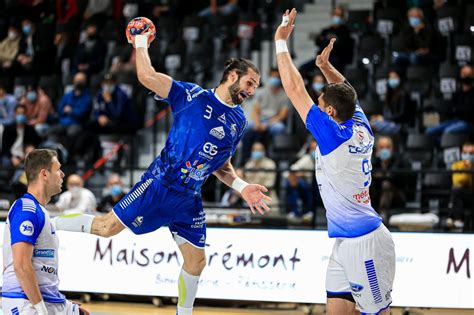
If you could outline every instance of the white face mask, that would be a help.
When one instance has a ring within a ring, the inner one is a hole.
[[[77,186],[74,186],[69,189],[70,192],[72,197],[75,198],[79,197],[81,192],[81,187]]]
[[[17,38],[18,34],[16,31],[9,31],[8,34],[8,38],[11,40],[15,40]]]

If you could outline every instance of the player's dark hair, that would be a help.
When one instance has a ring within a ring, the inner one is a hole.
[[[44,169],[51,171],[54,156],[57,157],[57,152],[52,150],[46,149],[35,149],[28,154],[25,159],[25,165],[24,167],[28,184],[33,183],[37,178],[41,170]]]
[[[259,75],[260,75],[260,72],[258,68],[249,60],[242,58],[230,58],[225,62],[223,75],[220,81],[220,85],[226,82],[228,78],[229,73],[232,71],[236,71],[237,75],[238,73],[239,78],[242,76],[247,74],[249,68],[251,69]]]
[[[324,93],[323,98],[326,105],[330,105],[334,107],[336,111],[336,116],[339,120],[344,121],[352,118],[355,112],[356,94],[355,90],[350,86],[344,83],[332,83],[325,86],[322,91]]]

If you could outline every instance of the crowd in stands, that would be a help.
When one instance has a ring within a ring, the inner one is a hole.
[[[139,1],[130,0],[78,1],[0,1],[0,110],[1,160],[0,181],[5,188],[21,195],[25,183],[22,165],[25,154],[37,146],[58,149],[63,164],[72,166],[68,174],[76,173],[78,164],[92,165],[103,153],[101,134],[134,134],[144,126],[145,103],[149,95],[136,81],[134,51],[123,35],[126,23],[135,16],[148,16],[155,24],[159,33],[155,44],[150,47],[150,57],[155,68],[177,79],[194,82],[209,88],[228,56],[250,57],[252,50],[259,50],[263,39],[270,39],[282,8],[291,7],[296,1],[179,0]],[[333,37],[337,38],[330,60],[346,77],[357,91],[359,100],[369,119],[377,140],[374,148],[371,194],[373,205],[386,221],[393,212],[408,209],[432,211],[445,216],[447,227],[460,229],[474,217],[473,153],[474,113],[474,73],[472,64],[474,56],[474,5],[464,0],[401,1],[376,0],[372,10],[352,10],[339,6],[331,10],[331,24],[314,36],[315,57]],[[322,206],[314,174],[316,141],[312,140],[283,91],[277,69],[272,68],[264,77],[262,86],[244,107],[249,123],[235,162],[243,178],[267,186],[274,201],[273,207],[292,218],[312,219],[317,208]],[[108,211],[126,192],[125,186],[117,174],[110,175],[101,198],[93,203],[84,183],[77,174],[68,176],[67,189],[55,206],[63,212],[87,204],[83,212]],[[327,83],[312,59],[300,66],[310,95],[316,103]],[[217,197],[212,195],[216,190],[204,188],[204,198],[231,207],[245,206],[237,193],[229,189]],[[206,185],[216,185],[212,178]]]

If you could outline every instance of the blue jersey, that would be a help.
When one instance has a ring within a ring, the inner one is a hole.
[[[371,157],[374,144],[374,137],[367,118],[356,100],[356,109],[353,118],[339,124],[315,105],[313,105],[307,116],[306,121],[307,128],[315,138],[318,144],[316,151],[316,177],[323,202],[326,209],[326,214],[328,222],[328,232],[330,237],[357,237],[368,233],[376,229],[381,223],[381,218],[371,206],[369,191],[371,180]]]
[[[19,298],[28,299],[19,282],[14,269],[12,251],[12,245],[19,242],[31,243],[34,247],[32,259],[32,263],[43,299],[47,302],[54,303],[63,303],[66,299],[59,291],[58,287],[59,283],[58,272],[58,254],[59,242],[56,234],[50,221],[49,215],[46,211],[31,194],[27,193],[21,198],[15,201],[10,210],[8,215],[4,234],[3,251],[3,264],[4,268],[3,279],[2,296],[9,298]]]
[[[242,109],[239,105],[231,106],[220,100],[213,90],[206,90],[195,84],[185,82],[173,81],[168,97],[163,100],[170,104],[174,117],[174,122],[163,150],[150,166],[145,176],[153,176],[169,187],[193,195],[200,195],[201,187],[210,174],[219,169],[233,155],[246,127],[247,122]]]

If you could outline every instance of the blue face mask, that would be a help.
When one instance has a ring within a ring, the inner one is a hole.
[[[410,26],[414,28],[419,26],[421,23],[421,19],[417,17],[409,17],[409,22]]]
[[[120,185],[114,185],[110,187],[110,194],[112,197],[116,197],[118,196],[122,193],[122,189]]]
[[[29,35],[31,32],[31,25],[27,24],[23,26],[22,29],[22,30],[25,35]]]
[[[474,155],[473,155],[469,153],[462,153],[462,160],[471,160],[469,161],[474,162]]]
[[[22,124],[24,124],[27,120],[27,119],[26,115],[22,114],[17,114],[19,115],[16,115],[15,119],[17,123]]]
[[[393,89],[398,87],[400,84],[400,80],[398,79],[390,78],[392,79],[388,79],[388,86]]]
[[[316,82],[312,84],[312,88],[317,92],[319,93],[323,89],[324,85],[325,84],[320,82]]]
[[[383,161],[385,161],[391,158],[392,154],[392,152],[388,149],[381,149],[378,154],[378,157]]]
[[[336,16],[332,16],[332,24],[335,25],[340,25],[344,22],[343,21],[342,17],[338,16],[334,15]]]
[[[37,95],[36,91],[29,91],[26,96],[27,100],[31,102],[35,102],[37,99]]]
[[[263,151],[252,151],[251,154],[251,159],[254,160],[258,160],[263,158],[265,154],[264,153]]]
[[[281,84],[281,80],[279,78],[275,77],[270,77],[272,78],[269,78],[268,82],[269,86],[274,87],[279,87]]]

